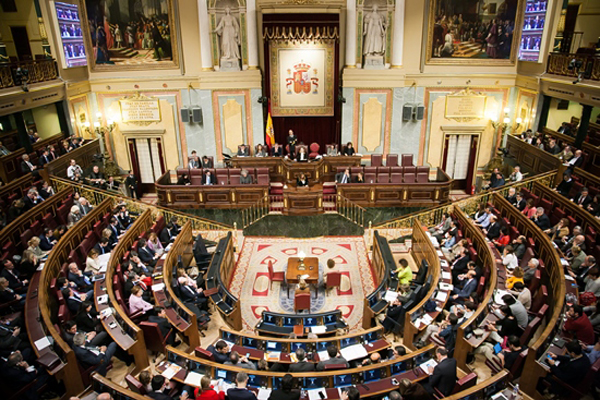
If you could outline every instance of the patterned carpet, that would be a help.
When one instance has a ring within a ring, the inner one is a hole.
[[[256,325],[263,310],[287,313],[293,313],[293,297],[295,288],[292,286],[289,299],[287,291],[282,289],[280,283],[274,282],[270,289],[267,266],[271,260],[275,271],[285,271],[288,257],[295,256],[302,250],[308,257],[319,257],[320,268],[326,268],[326,261],[331,258],[336,261],[336,270],[342,272],[342,280],[340,288],[331,290],[326,294],[322,288],[318,290],[316,300],[312,291],[311,312],[322,312],[340,309],[351,331],[359,329],[362,318],[363,301],[365,294],[374,291],[374,283],[366,246],[363,237],[325,237],[306,239],[298,239],[263,237],[246,237],[239,255],[237,267],[230,288],[231,293],[242,300],[242,316],[245,330],[252,330]]]

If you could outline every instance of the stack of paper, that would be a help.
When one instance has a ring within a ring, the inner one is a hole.
[[[387,290],[384,296],[384,300],[391,303],[395,301],[398,297],[398,292]]]
[[[425,372],[430,375],[437,364],[437,363],[435,360],[431,359],[419,365],[420,368]]]
[[[324,388],[321,388],[317,389],[307,390],[309,400],[316,400],[327,399],[327,394]]]
[[[442,251],[440,250],[436,250],[437,255],[440,257],[444,257],[444,255]]]
[[[171,364],[162,372],[161,376],[162,375],[167,379],[172,379],[181,369],[181,367],[175,364]]]
[[[443,259],[439,261],[441,262],[440,263],[442,267],[447,267],[449,265],[447,261],[448,260]]]
[[[442,274],[441,272],[442,279],[447,280],[452,279],[452,274],[450,272],[442,271]]]
[[[281,353],[279,352],[273,352],[269,351],[265,353],[265,360],[269,362],[276,362],[280,360],[280,357]]]
[[[189,385],[195,387],[200,387],[200,382],[203,375],[192,371],[190,371],[187,375],[185,379],[184,384]]]
[[[442,302],[445,302],[448,296],[448,292],[443,291],[438,291],[435,297],[435,300]]]
[[[496,290],[496,292],[494,296],[494,302],[497,304],[504,305],[504,301],[502,299],[503,296],[507,294],[511,294],[507,291],[503,290]]]
[[[453,285],[448,283],[441,282],[439,283],[439,287],[441,290],[448,291],[452,291],[453,289]]]
[[[106,294],[104,295],[98,296],[97,299],[98,304],[104,304],[108,302],[108,295]]]
[[[426,324],[424,325],[429,325],[433,322],[433,318],[428,314],[424,314],[421,319],[422,323]]]
[[[318,334],[322,334],[326,332],[327,329],[326,326],[313,326],[310,328],[312,333]]]
[[[320,351],[317,353],[320,361],[326,361],[330,359],[329,355],[327,351]]]
[[[157,283],[159,284],[155,284],[151,287],[153,292],[162,291],[164,289],[165,285],[164,283]]]
[[[46,336],[42,338],[35,341],[34,343],[39,352],[40,351],[47,347],[51,345],[51,344],[48,338]]]
[[[257,399],[260,400],[268,400],[272,391],[272,389],[259,388],[258,390]]]
[[[367,351],[362,344],[355,344],[342,349],[340,352],[343,358],[344,358],[348,361],[354,360],[368,356],[368,352]]]

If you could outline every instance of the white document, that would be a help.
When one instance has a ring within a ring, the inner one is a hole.
[[[436,365],[437,367],[437,363],[435,360],[431,359],[419,365],[420,368],[425,372],[430,375],[433,371],[433,367],[434,369]],[[430,369],[431,367],[431,371]]]
[[[507,294],[510,294],[510,292],[503,290],[497,290],[494,296],[494,301],[495,303],[500,305],[504,305],[504,301],[502,299],[503,296]]]
[[[448,296],[448,292],[442,291],[438,291],[435,297],[435,300],[442,302],[445,302]]]
[[[568,261],[566,259],[562,258],[560,259],[562,266],[566,266],[568,267],[570,265]]]
[[[565,275],[565,278],[566,280],[575,281],[575,280],[572,276],[568,275]]]
[[[442,259],[441,258],[440,263],[442,267],[446,267],[449,266],[449,265],[446,259]]]
[[[268,400],[272,391],[272,389],[268,389],[260,388],[258,390],[257,399],[260,400]]]
[[[398,292],[387,290],[384,296],[384,300],[391,303],[395,301],[398,297]]]
[[[97,299],[98,304],[104,304],[108,302],[108,295],[106,294],[104,295],[98,296]]]
[[[181,367],[175,364],[171,364],[162,372],[161,376],[162,375],[167,379],[172,379],[181,369]]]
[[[196,387],[200,387],[200,382],[203,375],[192,371],[190,371],[187,375],[184,381],[184,385],[185,384]]]
[[[320,361],[326,361],[330,359],[328,352],[325,350],[326,351],[321,351],[317,352],[318,356]]]
[[[38,271],[42,271],[44,267],[45,263],[40,263],[37,269],[35,270]]]
[[[327,399],[327,396],[326,391],[324,388],[321,388],[317,389],[307,390],[309,400],[316,400]],[[323,397],[321,397],[320,393],[322,393]]]
[[[424,314],[421,319],[421,322],[426,325],[430,325],[433,321],[433,318],[428,314]]]
[[[441,275],[444,280],[448,279],[452,279],[452,274],[450,272],[442,271]]]
[[[436,252],[439,257],[444,257],[444,255],[442,251],[441,250],[437,250]]]
[[[318,334],[322,334],[326,332],[327,328],[326,326],[313,326],[310,328],[312,333]]]
[[[111,315],[112,315],[112,309],[109,307],[100,312],[101,316],[101,317],[105,318]]]
[[[356,344],[347,347],[340,350],[342,357],[349,361],[350,361],[368,356],[368,352],[367,351],[362,344]]]
[[[155,284],[151,287],[153,292],[161,291],[165,288],[165,284],[163,283],[157,283],[159,284]]]
[[[441,282],[439,283],[439,287],[441,290],[448,291],[452,291],[453,289],[453,285],[448,283]]]
[[[48,338],[46,336],[42,338],[35,341],[34,343],[39,352],[40,351],[47,347],[51,345],[51,344]]]
[[[165,260],[167,255],[166,252],[164,253],[163,254],[160,258],[161,260]]]

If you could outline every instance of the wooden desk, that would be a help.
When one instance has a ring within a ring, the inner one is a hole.
[[[322,184],[315,184],[314,186],[302,187],[288,186],[288,188],[283,190],[284,203],[283,212],[284,215],[312,215],[324,213],[323,204],[323,189]]]
[[[305,281],[310,284],[317,284],[319,276],[319,267],[318,269],[319,259],[316,257],[304,257],[304,264],[306,268],[303,270],[299,269],[300,265],[300,257],[288,257],[288,263],[286,271],[286,279],[288,284],[293,283],[299,283],[301,275],[308,275]]]

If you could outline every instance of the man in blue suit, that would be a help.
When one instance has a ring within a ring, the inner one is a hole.
[[[73,348],[78,361],[83,364],[86,368],[90,366],[96,366],[95,371],[99,373],[100,375],[105,376],[107,367],[110,363],[112,357],[115,353],[117,349],[117,345],[115,342],[111,342],[108,346],[101,346],[97,348],[86,348],[85,333],[78,332],[73,338],[74,347]]]
[[[454,288],[451,295],[449,303],[461,303],[465,301],[477,288],[476,272],[473,270],[469,270],[467,273],[467,278],[465,283],[461,289]]]

